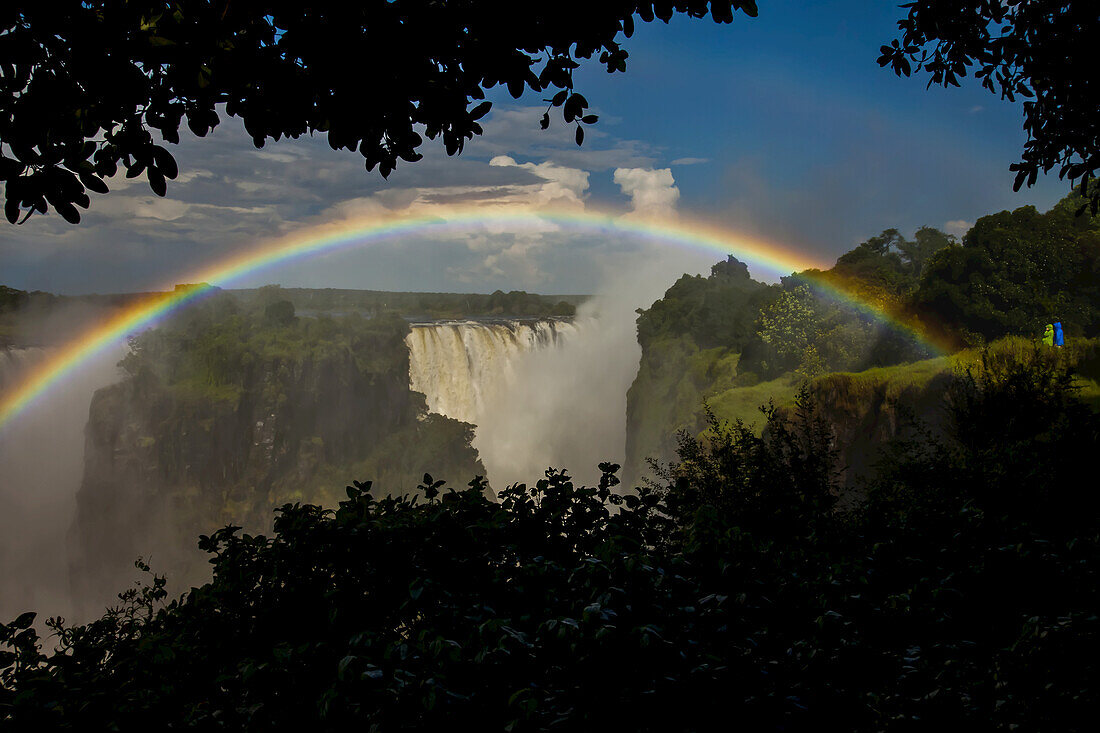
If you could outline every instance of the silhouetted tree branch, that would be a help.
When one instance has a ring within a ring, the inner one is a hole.
[[[1100,5],[1091,0],[917,0],[901,6],[909,12],[898,24],[902,36],[881,49],[880,66],[891,66],[898,75],[908,76],[914,71],[928,73],[928,85],[957,86],[970,70],[985,88],[1011,101],[1024,96],[1024,128],[1028,135],[1020,161],[1009,168],[1016,173],[1014,189],[1034,184],[1039,173],[1057,169],[1060,178],[1081,179],[1086,185],[1100,167],[1100,88],[1096,80],[1095,39],[1100,31]],[[1100,193],[1094,190],[1089,197],[1093,214],[1100,205]]]
[[[303,3],[280,0],[89,0],[55,2],[10,2],[0,8],[0,181],[6,182],[6,215],[11,223],[51,207],[73,224],[90,203],[87,191],[107,193],[106,180],[122,167],[130,178],[145,175],[153,192],[164,196],[168,180],[178,175],[176,161],[159,142],[178,143],[181,123],[202,137],[220,122],[219,112],[240,118],[258,148],[269,140],[323,132],[334,149],[359,150],[367,168],[387,176],[400,160],[417,161],[424,138],[441,138],[448,154],[460,153],[466,140],[483,131],[478,122],[491,108],[484,91],[503,84],[516,99],[527,89],[551,94],[541,126],[548,127],[550,108],[561,108],[566,123],[576,123],[578,144],[583,140],[583,125],[596,122],[585,97],[574,90],[573,73],[581,60],[595,58],[611,72],[624,71],[628,54],[615,38],[632,35],[635,19],[668,21],[676,12],[729,24],[736,9],[755,17],[755,0],[661,2],[559,0],[550,4],[501,0],[375,0]]]

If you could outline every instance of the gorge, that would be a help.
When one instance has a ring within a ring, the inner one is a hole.
[[[378,496],[411,492],[426,471],[458,488],[475,475],[494,477],[518,463],[493,449],[501,430],[513,430],[499,412],[538,410],[534,378],[542,361],[595,332],[595,321],[557,316],[408,321],[392,313],[278,316],[278,310],[226,292],[117,348],[52,396],[5,436],[0,451],[5,502],[4,536],[18,537],[15,527],[35,527],[34,541],[0,545],[5,580],[3,613],[17,613],[29,598],[44,612],[79,618],[98,612],[137,577],[132,564],[140,556],[171,579],[174,591],[202,581],[207,571],[195,538],[220,526],[235,524],[251,532],[270,532],[273,507],[296,500],[334,506],[351,480],[372,480]],[[51,352],[34,346],[0,350],[0,389],[9,388]],[[552,428],[545,424],[541,433],[528,429],[504,450],[534,450],[548,444]]]

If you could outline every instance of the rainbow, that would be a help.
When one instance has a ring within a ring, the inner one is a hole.
[[[296,232],[232,255],[189,275],[184,281],[201,284],[152,295],[134,303],[60,348],[0,398],[0,430],[54,386],[98,353],[133,334],[155,325],[162,319],[217,289],[232,286],[246,276],[322,254],[410,236],[452,235],[489,226],[496,231],[521,230],[525,227],[551,225],[558,230],[624,235],[651,242],[724,255],[731,253],[754,268],[762,268],[776,276],[812,268],[827,269],[828,265],[810,260],[804,253],[757,238],[746,236],[696,220],[681,219],[660,221],[642,220],[595,212],[586,212],[507,209],[489,212],[484,207],[429,216],[348,220]],[[916,331],[832,285],[818,281],[814,286],[908,333],[935,352],[940,351]]]

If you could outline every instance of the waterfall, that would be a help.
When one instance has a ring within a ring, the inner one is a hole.
[[[425,394],[430,411],[477,425],[484,423],[487,408],[502,394],[515,387],[518,375],[517,364],[529,354],[558,347],[577,331],[577,326],[570,322],[551,320],[532,321],[469,321],[414,324],[407,339],[410,353],[410,383],[412,389]]]
[[[473,447],[477,449],[493,486],[499,489],[515,482],[534,483],[548,467],[569,470],[574,479],[592,485],[599,477],[598,464],[603,461],[622,462],[625,451],[625,393],[636,373],[639,353],[634,334],[634,311],[618,302],[593,301],[574,321],[444,322],[414,325],[407,341],[410,349],[410,382],[413,389],[425,393],[429,410],[476,425]],[[461,486],[469,477],[439,477]]]

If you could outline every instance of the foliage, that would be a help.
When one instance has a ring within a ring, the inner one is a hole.
[[[542,127],[549,127],[549,108],[561,108],[565,123],[577,125],[577,144],[583,140],[583,126],[597,121],[585,97],[574,89],[573,70],[595,55],[608,72],[625,71],[627,55],[615,37],[632,35],[635,15],[648,22],[681,13],[729,24],[736,9],[755,17],[755,0],[667,2],[554,3],[545,7],[480,1],[388,0],[319,3],[194,0],[119,2],[92,0],[76,3],[7,2],[0,14],[0,182],[6,182],[6,216],[12,223],[51,206],[69,222],[79,222],[78,207],[89,208],[88,191],[107,193],[106,180],[122,166],[129,178],[145,175],[153,192],[164,195],[179,166],[161,142],[178,143],[181,123],[201,138],[220,122],[220,113],[239,118],[258,148],[270,140],[324,132],[332,149],[359,150],[367,168],[388,176],[399,160],[418,161],[424,136],[441,139],[448,154],[460,153],[466,140],[483,131],[478,121],[490,110],[484,91],[503,84],[516,99],[528,88],[551,96]]]
[[[935,252],[955,244],[955,238],[932,227],[922,226],[915,233],[913,240],[908,240],[895,228],[884,230],[880,235],[870,238],[839,258],[830,273],[845,282],[857,281],[867,288],[876,288],[895,295],[903,294],[915,286],[927,261]]]
[[[1100,218],[1077,213],[1083,200],[1079,189],[1042,215],[1030,206],[981,217],[963,239],[962,245],[945,248],[932,257],[912,298],[912,307],[922,320],[964,343],[973,344],[1007,335],[1041,336],[1044,324],[1061,321],[1069,337],[1100,336]]]
[[[727,259],[712,266],[710,277],[684,275],[657,301],[648,310],[639,310],[638,327],[638,339],[644,350],[652,341],[665,337],[690,336],[695,345],[703,349],[720,346],[736,352],[753,335],[753,323],[760,308],[777,295],[773,289],[751,279],[746,265],[730,255]]]
[[[921,227],[911,242],[891,228],[839,258],[836,267],[824,272],[812,270],[784,279],[780,286],[767,286],[750,279],[746,266],[732,257],[713,266],[710,278],[684,276],[648,309],[638,313],[638,339],[643,351],[638,374],[628,393],[628,420],[625,476],[629,481],[641,477],[647,457],[665,462],[674,456],[676,431],[683,429],[695,435],[705,426],[699,407],[705,397],[733,407],[720,413],[725,417],[748,417],[762,397],[787,401],[796,389],[786,375],[808,380],[830,371],[853,371],[927,358],[930,353],[906,332],[882,323],[882,313],[901,321],[908,296],[929,253],[952,242],[952,238],[932,228]],[[851,297],[881,312],[877,314],[853,303]],[[839,298],[835,290],[848,294],[850,298]]]
[[[771,347],[780,359],[787,361],[793,357],[796,361],[811,344],[817,334],[821,317],[818,312],[814,295],[806,285],[798,285],[784,291],[779,298],[761,311],[759,318],[761,340],[767,345]]]
[[[391,312],[367,318],[353,312],[345,316],[298,316],[278,288],[268,288],[243,300],[230,293],[216,294],[131,340],[131,353],[121,362],[129,378],[96,392],[89,412],[84,470],[71,539],[74,549],[74,580],[81,599],[105,599],[100,586],[111,583],[136,553],[151,553],[180,589],[207,578],[201,556],[192,549],[191,537],[209,527],[231,522],[256,532],[270,529],[270,507],[295,500],[332,505],[345,475],[372,475],[393,491],[412,491],[424,469],[462,475],[485,473],[471,442],[473,426],[441,416],[428,416],[424,396],[409,388],[408,322]]]
[[[217,386],[231,383],[241,385],[251,378],[254,367],[280,359],[294,361],[304,357],[341,349],[348,349],[364,371],[380,375],[407,368],[407,352],[403,344],[409,326],[396,314],[388,313],[372,318],[364,318],[355,313],[341,318],[322,317],[303,319],[296,318],[293,303],[279,298],[260,306],[259,313],[250,313],[235,296],[227,293],[217,295],[180,313],[163,327],[143,332],[131,340],[131,352],[121,364],[130,375],[155,374],[167,385]]]
[[[949,3],[938,0],[916,0],[906,4],[908,16],[898,22],[902,37],[881,48],[880,66],[890,65],[897,74],[908,76],[914,71],[928,73],[929,85],[959,86],[958,80],[972,70],[985,88],[1011,101],[1024,96],[1024,129],[1028,135],[1020,161],[1009,168],[1016,173],[1014,188],[1034,184],[1040,171],[1045,173],[1057,168],[1060,178],[1089,180],[1100,167],[1100,135],[1095,120],[1100,97],[1094,82],[1091,40],[1100,30],[1100,18],[1092,1],[1034,0],[967,0]],[[1090,201],[1094,215],[1100,206],[1100,191],[1091,188]]]
[[[684,275],[649,309],[639,311],[637,330],[642,353],[638,374],[630,388],[627,401],[628,420],[625,475],[628,481],[636,480],[644,469],[646,458],[671,459],[675,454],[675,432],[681,429],[698,432],[699,406],[703,397],[732,385],[738,373],[739,352],[744,344],[754,338],[755,321],[761,308],[778,295],[778,289],[752,280],[745,264],[730,256],[712,267],[708,278]]]
[[[373,498],[369,484],[355,483],[335,511],[295,504],[279,508],[273,536],[249,536],[230,526],[200,540],[215,566],[213,581],[163,606],[160,581],[127,595],[120,606],[85,627],[56,622],[58,651],[43,652],[29,613],[1,628],[0,717],[17,729],[279,728],[316,730],[476,728],[490,730],[595,729],[683,731],[710,729],[716,720],[735,720],[752,730],[897,730],[963,726],[983,730],[1088,730],[1098,698],[1097,564],[1100,554],[1097,493],[1079,477],[1089,475],[1100,419],[1075,401],[1066,364],[1040,355],[1025,363],[987,356],[951,387],[951,428],[941,440],[917,433],[885,453],[867,501],[855,509],[837,510],[830,433],[804,392],[792,417],[772,420],[763,434],[713,420],[704,439],[682,438],[680,460],[658,485],[618,494],[612,464],[596,488],[580,487],[553,469],[533,486],[513,485],[492,503],[480,479],[458,492],[425,475],[420,498]]]
[[[264,314],[266,320],[277,326],[289,326],[295,321],[295,309],[292,302],[285,300],[281,300],[271,303],[265,307]]]
[[[585,300],[585,296],[550,296],[518,291],[505,292],[497,291],[491,294],[394,292],[327,288],[321,289],[286,288],[271,285],[260,288],[255,291],[238,291],[237,295],[246,305],[254,300],[262,305],[274,300],[283,299],[290,301],[298,311],[312,314],[327,313],[339,315],[357,312],[368,317],[393,310],[407,316],[441,319],[477,316],[542,317],[570,317],[575,315],[577,305]]]

